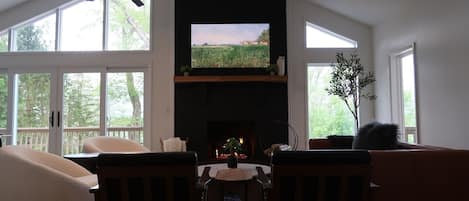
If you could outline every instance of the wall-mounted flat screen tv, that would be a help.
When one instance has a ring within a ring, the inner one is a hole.
[[[191,24],[191,64],[192,68],[264,68],[269,66],[270,62],[270,48],[269,23],[235,23],[233,24]]]

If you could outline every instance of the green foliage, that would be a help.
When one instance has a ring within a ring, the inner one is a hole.
[[[7,118],[7,102],[8,92],[7,88],[8,80],[6,75],[4,74],[0,74],[0,102],[3,104],[0,104],[0,128],[6,128]]]
[[[42,35],[43,33],[41,29],[32,25],[16,30],[16,46],[18,51],[46,51],[47,49],[46,44],[45,46],[45,41],[42,40]]]
[[[211,67],[215,68],[220,67],[267,67],[270,62],[269,50],[269,46],[265,45],[227,45],[223,46],[192,46],[192,67]]]
[[[67,127],[82,127],[99,126],[100,102],[99,95],[100,91],[99,83],[99,79],[93,79],[86,74],[80,73],[74,74],[64,74],[64,122]]]
[[[110,15],[110,28],[111,32],[110,37],[116,37],[112,44],[110,44],[111,49],[128,50],[148,50],[150,46],[150,16],[151,0],[143,0],[145,6],[141,7],[136,7],[131,1],[125,0],[111,0],[110,7],[111,10]]]
[[[228,138],[226,142],[223,146],[224,151],[231,154],[238,153],[238,154],[243,151],[242,150],[241,144],[236,138],[233,137],[229,138]]]
[[[22,74],[19,76],[18,89],[18,114],[17,119],[18,127],[25,128],[43,128],[48,126],[49,115],[50,105],[49,107],[50,99],[50,74],[45,74],[36,73],[32,74]]]
[[[405,122],[404,123],[406,127],[416,127],[416,108],[414,95],[413,91],[405,90],[404,91],[403,95],[404,113],[404,118]]]
[[[360,58],[355,54],[351,54],[350,58],[345,57],[342,53],[336,53],[336,63],[330,66],[333,67],[332,78],[330,82],[330,86],[326,90],[329,95],[333,95],[337,96],[344,101],[347,107],[350,111],[355,119],[356,130],[359,127],[358,122],[358,109],[360,105],[360,98],[373,99],[377,97],[373,95],[368,93],[363,93],[363,89],[374,82],[376,81],[372,72],[365,72],[364,68],[360,62]]]
[[[191,72],[192,70],[192,68],[188,65],[182,65],[179,69],[179,71],[183,73],[186,72]]]
[[[308,111],[308,124],[309,138],[324,138],[330,135],[353,135],[354,122],[351,114],[342,102],[342,100],[335,96],[329,96],[324,89],[328,85],[331,78],[330,71],[331,73],[331,67],[308,67]]]
[[[277,73],[278,71],[278,65],[276,64],[270,64],[266,69],[267,72],[272,73]]]
[[[269,29],[266,29],[262,31],[260,35],[257,39],[256,41],[266,43],[270,43]]]
[[[4,33],[2,34],[0,34],[0,52],[4,52],[8,51],[8,34]]]

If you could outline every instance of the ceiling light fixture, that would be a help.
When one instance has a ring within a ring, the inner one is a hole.
[[[131,0],[139,7],[143,6],[145,4],[140,0]]]
[[[133,2],[139,7],[143,6],[145,4],[140,0],[132,0],[132,2]],[[88,1],[95,1],[93,0],[85,0]]]

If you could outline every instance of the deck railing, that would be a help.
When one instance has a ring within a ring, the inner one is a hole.
[[[415,127],[405,127],[405,132],[404,130],[405,134],[404,132],[405,140],[406,142],[414,144],[417,143],[417,128]]]
[[[62,146],[63,150],[63,154],[69,154],[78,153],[82,151],[83,141],[87,138],[97,136],[100,134],[100,129],[91,127],[81,128],[74,127],[76,128],[65,128],[64,133]],[[19,145],[29,147],[38,150],[47,151],[48,144],[49,140],[49,129],[45,128],[19,128],[17,134],[17,138],[16,142],[18,146]],[[107,131],[107,135],[117,137],[128,139],[135,141],[139,143],[143,143],[143,127],[110,127]]]

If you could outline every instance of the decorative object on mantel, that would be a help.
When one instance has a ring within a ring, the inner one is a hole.
[[[266,69],[267,73],[268,71],[271,76],[272,74],[272,76],[277,74],[278,72],[278,65],[276,64],[270,64]]]
[[[232,137],[230,138],[228,138],[226,142],[223,146],[224,150],[230,154],[227,159],[227,164],[229,168],[237,168],[238,159],[238,155],[242,150],[241,143],[236,138]]]
[[[360,104],[360,100],[362,97],[366,99],[373,100],[377,97],[370,92],[362,93],[363,89],[374,82],[375,82],[375,78],[372,72],[365,72],[364,68],[360,62],[360,59],[356,53],[351,54],[350,58],[345,57],[342,53],[336,53],[336,63],[330,64],[333,69],[331,73],[331,81],[329,82],[329,86],[326,90],[329,95],[334,95],[338,96],[342,100],[343,100],[349,110],[352,114],[355,120],[356,131],[358,131],[359,125],[358,113]]]
[[[192,72],[192,70],[191,66],[187,65],[182,65],[179,70],[185,75],[183,76],[188,76],[190,72],[191,70]]]
[[[276,63],[277,65],[278,71],[277,69],[277,74],[280,76],[284,76],[285,74],[285,56],[279,56],[277,59]]]

